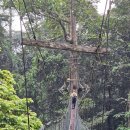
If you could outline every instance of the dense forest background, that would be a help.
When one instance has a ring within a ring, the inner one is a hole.
[[[81,94],[79,108],[80,115],[83,120],[91,130],[130,130],[130,118],[129,105],[130,97],[129,98],[130,73],[130,0],[113,0],[114,7],[105,14],[103,26],[101,28],[103,16],[97,13],[96,4],[99,0],[76,0],[75,10],[76,10],[78,44],[83,45],[107,47],[112,51],[107,55],[87,54],[79,53],[79,71],[80,83],[83,87],[87,86],[90,88],[88,93],[82,91]],[[26,130],[27,124],[22,120],[25,114],[26,107],[25,101],[26,93],[24,80],[23,55],[21,44],[21,32],[12,30],[12,19],[18,12],[21,17],[22,23],[26,31],[23,31],[23,38],[42,40],[56,41],[65,42],[65,36],[64,27],[67,32],[68,30],[69,9],[70,5],[68,0],[25,0],[25,4],[23,0],[1,0],[0,3],[0,75],[0,128],[15,129],[19,126],[20,128]],[[52,123],[62,117],[66,110],[69,95],[67,91],[59,92],[59,89],[63,86],[68,85],[67,80],[66,80],[69,76],[69,66],[68,68],[69,60],[69,52],[60,50],[54,50],[42,48],[24,46],[25,54],[25,62],[26,66],[25,70],[27,79],[26,85],[28,89],[27,93],[29,98],[30,98],[34,101],[29,104],[29,108],[37,114],[38,119],[36,119],[36,114],[32,114],[32,120],[33,124],[37,120],[37,126],[32,126],[33,129],[38,129],[42,122],[45,126],[48,122]],[[11,100],[14,104],[14,100],[18,100],[17,105],[11,104]],[[24,125],[20,126],[18,125],[22,122],[26,124],[24,128],[22,128]],[[17,121],[16,117],[21,115],[22,117]],[[19,97],[14,96],[10,96],[15,93]],[[4,70],[9,70],[9,72]]]

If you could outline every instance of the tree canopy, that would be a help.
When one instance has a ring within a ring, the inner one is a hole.
[[[0,111],[0,127],[1,129],[10,130],[17,130],[15,129],[23,130],[27,130],[28,126],[27,111],[26,103],[26,99],[25,98],[21,99],[16,95],[16,91],[14,90],[13,85],[16,84],[16,83],[13,78],[13,76],[9,71],[5,70],[0,70]],[[35,116],[37,116],[36,113],[29,110],[30,123],[30,127],[32,130],[36,130],[40,128],[41,126],[41,121]],[[31,99],[27,99],[29,100],[29,103],[33,102],[32,101]]]

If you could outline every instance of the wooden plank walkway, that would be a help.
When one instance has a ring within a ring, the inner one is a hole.
[[[69,130],[75,130],[75,124],[76,112],[76,106],[75,109],[71,109],[71,113],[70,120]]]

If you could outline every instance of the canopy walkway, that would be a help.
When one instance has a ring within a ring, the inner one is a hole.
[[[70,98],[68,108],[66,113],[60,121],[56,123],[53,123],[49,126],[45,128],[41,128],[40,130],[89,130],[87,126],[83,125],[83,123],[79,115],[78,110],[78,103],[76,103],[76,105],[75,109],[72,109],[72,101]]]

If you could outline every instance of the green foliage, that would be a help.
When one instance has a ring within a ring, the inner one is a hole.
[[[27,124],[28,120],[27,119],[26,104],[26,100],[25,98],[21,99],[17,96],[15,91],[13,87],[13,86],[16,82],[14,81],[13,76],[9,71],[5,70],[0,70],[0,111],[0,128],[6,130],[13,130],[18,129],[23,130],[27,130]],[[41,124],[41,121],[37,118],[36,117],[36,113],[32,112],[33,111],[29,110],[30,122],[30,126],[32,130],[36,130],[40,128]],[[30,103],[33,101],[30,99],[28,99],[29,103]]]
[[[116,66],[113,66],[112,72],[114,72],[121,69],[130,67],[130,66],[129,62],[128,64],[122,64],[118,66],[114,67]]]
[[[116,129],[119,130],[130,130],[130,128],[122,127],[124,126],[118,126],[120,127]]]
[[[95,125],[100,124],[101,124],[103,120],[104,123],[107,119],[109,115],[113,110],[109,111],[107,111],[104,113],[104,117],[103,114],[102,116],[103,112],[99,112],[94,118],[94,120],[95,124],[94,122]]]
[[[93,100],[89,98],[84,98],[86,99],[82,99],[80,102],[80,108],[83,109],[90,109],[95,105]]]
[[[104,112],[104,116],[102,111],[96,114],[96,116],[93,116],[93,127],[98,126],[96,125],[101,125],[101,124],[106,122],[110,114],[111,114],[113,110],[109,111]],[[91,123],[92,123],[90,118],[88,118],[87,123],[89,127],[91,127]]]
[[[130,118],[130,111],[126,111],[128,112],[122,112],[115,115],[113,116],[117,119],[125,118],[124,119],[126,120]],[[124,125],[122,122],[122,124],[118,126],[117,130],[130,130],[130,128],[128,128],[127,123],[126,121]],[[128,123],[129,123],[129,122],[128,121]]]
[[[115,118],[119,118],[123,117],[124,119],[125,115],[125,112],[122,112],[114,115]]]

